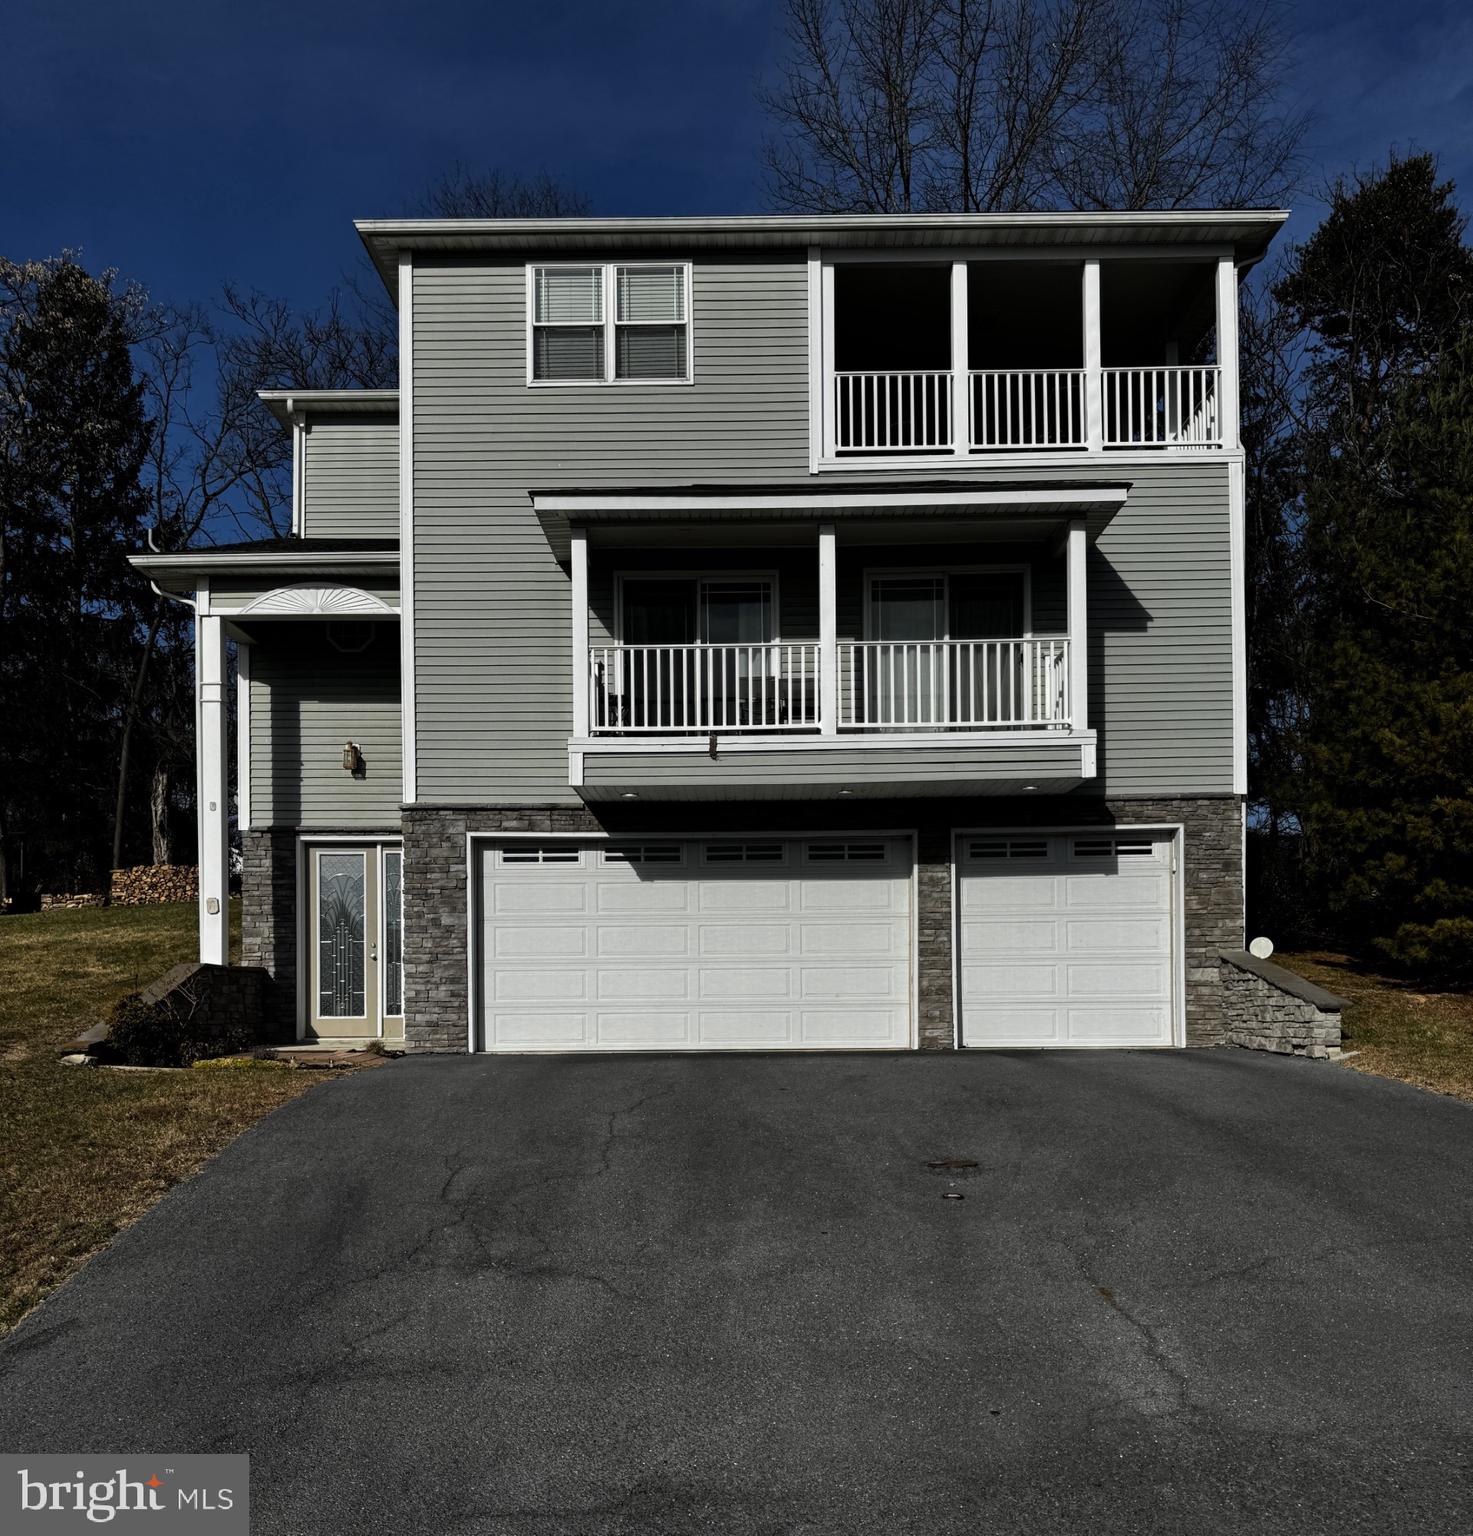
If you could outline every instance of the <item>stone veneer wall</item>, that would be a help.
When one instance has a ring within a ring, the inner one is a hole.
[[[1229,1043],[1247,1048],[1324,1059],[1341,1046],[1344,1000],[1274,964],[1240,951],[1225,953],[1220,958],[1226,1034]]]
[[[411,1050],[465,1051],[469,1018],[467,836],[503,832],[636,833],[653,829],[676,836],[683,826],[703,831],[814,831],[873,828],[918,829],[918,934],[921,1049],[944,1050],[954,1047],[951,836],[954,827],[1141,825],[1183,824],[1185,836],[1185,959],[1188,1044],[1213,1046],[1226,1041],[1219,953],[1242,944],[1242,803],[1234,797],[1094,800],[1059,798],[912,801],[708,802],[671,806],[526,808],[408,806],[403,813],[404,848],[406,1035]]]
[[[262,1000],[267,1017],[266,1027],[273,1039],[285,1042],[296,1039],[297,956],[297,835],[294,829],[249,830],[242,835],[243,866],[240,891],[242,906],[242,965],[261,968],[271,980]]]

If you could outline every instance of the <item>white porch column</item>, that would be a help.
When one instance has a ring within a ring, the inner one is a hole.
[[[228,964],[228,826],[227,715],[225,693],[225,645],[222,618],[208,613],[209,593],[200,591],[196,623],[197,808],[200,962],[221,965]]]
[[[1090,452],[1102,451],[1104,436],[1104,411],[1101,330],[1101,270],[1098,258],[1084,262],[1082,305],[1084,366],[1086,447]]]
[[[839,673],[836,588],[836,536],[834,524],[827,524],[819,526],[819,721],[821,735],[837,735],[839,696]]]
[[[590,728],[590,667],[589,644],[588,563],[587,535],[583,529],[572,529],[570,541],[571,563],[571,674],[573,693],[573,735],[578,738],[588,737]]]
[[[1069,690],[1072,728],[1077,731],[1088,729],[1087,666],[1087,559],[1086,524],[1081,518],[1069,523],[1066,548],[1068,633],[1069,637]]]
[[[969,453],[971,447],[968,267],[966,261],[954,261],[951,270],[951,324],[952,330],[951,353],[952,379],[952,452],[961,455]]]
[[[1235,263],[1231,256],[1223,256],[1217,263],[1216,292],[1216,337],[1220,384],[1219,404],[1222,445],[1227,451],[1239,448],[1239,386],[1238,287]]]

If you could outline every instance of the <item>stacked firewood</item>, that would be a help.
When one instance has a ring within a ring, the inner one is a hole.
[[[197,869],[193,866],[160,864],[113,871],[111,878],[111,901],[113,905],[136,906],[196,900],[198,895]]]

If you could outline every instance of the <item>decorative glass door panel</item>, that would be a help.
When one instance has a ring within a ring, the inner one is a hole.
[[[402,850],[377,844],[310,846],[308,856],[309,889],[307,893],[309,964],[307,1035],[319,1039],[365,1039],[403,1033]]]

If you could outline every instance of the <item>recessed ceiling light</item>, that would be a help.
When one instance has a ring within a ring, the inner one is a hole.
[[[1037,785],[1031,784],[1022,786],[1025,791],[1034,791],[1037,789]]]
[[[838,794],[843,797],[853,796],[854,791],[849,788],[845,787],[839,789]]]
[[[625,800],[635,800],[639,798],[638,794],[635,792],[623,792],[621,798]]]

